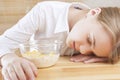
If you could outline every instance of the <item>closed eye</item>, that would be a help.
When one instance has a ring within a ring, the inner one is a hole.
[[[88,44],[91,45],[92,45],[92,40],[90,34],[88,34],[87,39]]]
[[[92,48],[96,47],[95,46],[95,39],[93,33],[89,33],[91,34],[88,34],[87,41],[88,43],[91,47]]]

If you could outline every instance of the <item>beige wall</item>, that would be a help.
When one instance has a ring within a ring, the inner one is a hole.
[[[32,9],[30,8],[38,2],[37,0],[0,0],[0,34],[1,34],[7,29],[14,25],[18,20],[24,16],[29,9]]]
[[[98,6],[102,7],[101,6],[105,7],[109,6],[116,7],[114,6],[120,7],[120,0],[80,0],[83,2],[93,8],[96,7],[100,7]]]
[[[0,0],[0,34],[1,34],[7,29],[14,25],[17,21],[25,15],[36,3],[42,1],[46,1],[44,0]],[[91,8],[99,6],[119,6],[120,8],[120,0],[54,0],[57,1],[64,1],[69,2],[76,1],[80,1],[90,6]]]

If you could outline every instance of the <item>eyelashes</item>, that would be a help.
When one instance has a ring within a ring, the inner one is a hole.
[[[88,34],[87,39],[88,44],[92,45],[92,41],[91,36],[92,35]]]
[[[93,48],[94,48],[95,44],[94,36],[93,33],[89,33],[87,37],[87,41],[89,45]]]

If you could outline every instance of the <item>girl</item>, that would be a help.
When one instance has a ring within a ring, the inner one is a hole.
[[[71,61],[78,62],[90,63],[93,62],[104,62],[109,61],[112,63],[118,62],[119,58],[119,52],[120,52],[119,48],[119,44],[120,24],[119,25],[120,17],[120,9],[115,7],[113,9],[112,7],[102,8],[89,9],[89,7],[84,4],[80,3],[69,3],[53,1],[45,1],[47,2],[43,2],[39,3],[25,16],[15,25],[4,33],[4,34],[0,36],[0,57],[2,68],[2,74],[5,80],[34,80],[37,75],[37,69],[35,65],[31,62],[27,60],[16,55],[13,49],[18,48],[20,43],[23,43],[30,40],[32,35],[32,38],[37,39],[37,40],[41,38],[55,38],[63,41],[64,46],[62,50],[61,55],[71,55],[71,49],[73,49],[79,52],[81,52],[80,53],[72,57],[71,56]]]

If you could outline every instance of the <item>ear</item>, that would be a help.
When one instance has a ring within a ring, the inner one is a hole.
[[[101,8],[94,8],[96,9],[91,9],[87,14],[88,18],[90,16],[96,16],[100,14],[101,12]]]

